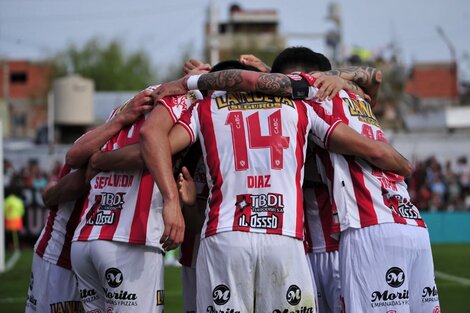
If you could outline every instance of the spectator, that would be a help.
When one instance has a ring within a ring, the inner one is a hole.
[[[7,232],[11,232],[13,244],[14,251],[18,251],[20,248],[18,233],[20,231],[23,229],[23,223],[22,219],[25,212],[24,204],[22,199],[20,197],[20,189],[16,188],[8,188],[6,195],[7,195],[4,201],[5,217],[5,229]]]

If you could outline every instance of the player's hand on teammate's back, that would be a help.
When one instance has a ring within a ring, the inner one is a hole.
[[[159,86],[152,92],[152,96],[154,101],[155,102],[167,96],[179,95],[183,95],[184,94],[188,91],[187,84],[187,80],[190,76],[186,76],[184,77],[179,79],[171,82],[164,83]]]
[[[313,85],[319,89],[316,96],[322,101],[326,99],[331,99],[342,89],[354,93],[358,95],[367,101],[370,101],[370,97],[360,88],[356,85],[351,85],[351,82],[340,77],[335,75],[328,75],[322,72],[316,72],[313,76],[317,78]]]
[[[181,172],[178,176],[177,183],[180,199],[184,205],[193,206],[196,202],[197,191],[196,190],[196,186],[187,168],[182,166]]]
[[[147,111],[151,110],[153,107],[152,99],[151,95],[153,90],[145,89],[133,97],[129,102],[125,104],[123,108],[116,116],[116,117],[124,126],[129,125],[133,123],[143,114]]]
[[[181,209],[179,199],[175,199],[174,201],[165,201],[163,205],[163,211],[164,231],[160,241],[162,248],[166,251],[172,250],[178,247],[182,243],[184,236],[184,231],[185,227],[184,220]]]

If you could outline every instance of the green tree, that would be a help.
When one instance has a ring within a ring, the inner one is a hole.
[[[157,81],[157,75],[151,64],[149,57],[142,51],[133,52],[129,54],[125,53],[120,42],[116,40],[104,44],[101,40],[94,38],[86,43],[84,47],[80,49],[74,45],[70,45],[64,52],[58,54],[52,61],[56,69],[57,76],[62,76],[73,73],[89,78],[94,80],[96,91],[109,91],[140,90]]]

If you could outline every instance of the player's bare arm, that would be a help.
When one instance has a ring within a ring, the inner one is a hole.
[[[203,74],[200,76],[194,89],[205,90],[218,90],[263,92],[269,94],[275,94],[281,96],[291,96],[292,90],[290,80],[285,74],[261,73],[252,71],[236,70],[225,70],[219,72]],[[182,94],[186,93],[191,88],[188,85],[188,79],[192,76],[187,76],[178,80],[162,84],[153,92],[153,96],[156,101],[166,96]]]
[[[100,172],[115,171],[128,171],[141,170],[145,168],[145,164],[143,160],[140,148],[140,144],[136,143],[119,149],[105,152],[97,151],[90,157],[86,174],[86,181],[88,182]]]
[[[369,96],[355,83],[344,79],[339,76],[331,75],[323,75],[320,71],[313,76],[318,78],[313,85],[319,88],[319,89],[315,97],[321,101],[322,101],[328,98],[330,99],[336,95],[339,91],[343,89],[358,95],[367,101],[371,100]]]
[[[83,195],[86,191],[88,186],[85,182],[85,169],[81,169],[69,173],[63,177],[58,181],[51,182],[43,191],[42,198],[43,196],[43,201],[46,207],[50,208],[64,202],[72,201],[76,200]]]
[[[171,151],[168,133],[173,125],[173,121],[167,109],[161,105],[157,105],[149,115],[146,121],[140,131],[142,155],[147,168],[153,177],[163,197],[163,209],[164,231],[160,241],[164,249],[169,250],[176,248],[183,240],[185,227],[180,205],[178,190],[173,176],[172,165]]]
[[[80,168],[86,165],[90,156],[97,151],[114,135],[125,126],[131,124],[141,116],[144,112],[152,109],[152,105],[151,90],[145,90],[138,93],[138,94],[122,107],[121,111],[106,123],[88,132],[82,136],[75,142],[67,153],[65,161],[67,165],[73,168]]]
[[[330,151],[341,154],[359,156],[375,166],[383,170],[392,172],[402,176],[410,176],[412,168],[409,162],[389,144],[383,142],[372,140],[361,135],[344,123],[339,123],[330,136],[328,148]]]
[[[359,93],[354,91],[356,89],[357,91],[362,88],[370,97],[371,104],[374,105],[377,99],[378,93],[382,79],[382,73],[379,69],[371,67],[361,66],[363,67],[348,67],[332,70],[325,72],[310,73],[314,76],[317,77],[317,81],[315,83],[315,87],[323,83],[323,76],[338,76],[346,80],[346,83],[350,86],[347,89],[355,93]]]

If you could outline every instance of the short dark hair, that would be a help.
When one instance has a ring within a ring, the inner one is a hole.
[[[296,46],[294,47],[290,47],[285,49],[277,56],[273,62],[271,72],[276,73],[286,73],[294,68],[298,68],[305,72],[320,71],[326,71],[331,70],[331,64],[327,57],[320,53],[315,52],[308,48],[300,46]]]
[[[221,61],[212,67],[210,73],[225,70],[234,69],[247,70],[259,72],[259,71],[256,67],[248,65],[246,65],[242,63],[237,60],[224,60],[226,61]]]

